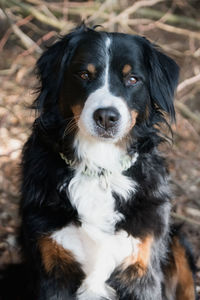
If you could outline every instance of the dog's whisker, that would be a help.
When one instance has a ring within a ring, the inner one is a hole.
[[[64,138],[67,134],[71,133],[75,128],[76,130],[77,124],[76,123],[72,123],[70,124],[65,128],[63,136]]]
[[[76,114],[78,115],[74,115],[74,117],[70,119],[70,120],[67,125],[64,131],[63,136],[64,137],[68,134],[75,130],[77,127],[77,122],[80,117],[80,114]]]

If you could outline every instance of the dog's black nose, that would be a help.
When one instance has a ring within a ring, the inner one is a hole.
[[[115,126],[118,121],[120,117],[120,115],[116,108],[112,107],[108,107],[106,108],[102,108],[98,109],[94,112],[93,117],[96,123],[99,127],[101,127],[106,130],[110,128]]]

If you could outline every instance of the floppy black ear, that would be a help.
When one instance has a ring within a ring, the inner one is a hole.
[[[149,59],[149,68],[150,66],[149,75],[149,83],[151,98],[154,104],[155,104],[163,111],[168,113],[172,121],[176,120],[175,119],[175,113],[173,101],[176,87],[177,87],[179,74],[179,68],[175,61],[166,55],[157,50],[152,44]]]
[[[49,110],[53,104],[55,104],[58,98],[59,91],[64,77],[64,72],[73,53],[79,37],[79,34],[87,29],[84,24],[83,24],[72,32],[65,36],[60,40],[46,50],[39,59],[37,63],[37,72],[40,82],[39,94],[35,102],[35,107],[41,111]]]

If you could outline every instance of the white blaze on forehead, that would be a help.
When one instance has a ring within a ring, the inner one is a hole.
[[[105,63],[105,68],[102,75],[101,82],[101,86],[89,95],[84,105],[78,124],[80,130],[84,135],[86,134],[99,137],[95,130],[96,125],[93,118],[94,111],[100,108],[115,107],[120,114],[120,118],[117,131],[118,131],[113,139],[117,141],[125,136],[130,128],[131,122],[131,116],[128,108],[125,102],[121,97],[113,95],[109,88],[110,64],[111,59],[110,54],[110,50],[112,43],[112,38],[106,37],[104,46],[105,58],[104,65]]]
[[[109,73],[109,64],[110,62],[109,51],[111,43],[111,39],[109,38],[107,38],[105,43],[106,45],[106,65],[104,79],[105,77],[104,82],[104,88],[108,89]]]

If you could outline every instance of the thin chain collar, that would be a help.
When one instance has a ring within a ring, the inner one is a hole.
[[[84,170],[82,172],[83,175],[92,178],[96,178],[99,180],[99,184],[101,188],[105,191],[109,188],[110,184],[110,180],[109,179],[113,173],[112,171],[101,167],[99,167],[96,169],[91,169],[87,167],[89,166],[85,166]],[[132,157],[128,155],[124,155],[121,159],[120,162],[121,168],[121,172],[127,171],[135,162],[137,160],[138,154],[139,153],[135,153]],[[78,165],[78,161],[69,159],[62,153],[60,153],[61,158],[62,158],[69,167],[74,168]]]
[[[101,167],[99,167],[96,169],[94,170],[87,167],[89,166],[86,166],[82,173],[83,174],[90,177],[99,177],[103,176],[106,177],[112,174],[112,171]],[[136,160],[138,155],[136,152],[132,157],[128,155],[126,155],[122,156],[120,160],[121,172],[127,171],[134,163]],[[67,165],[72,168],[75,168],[78,164],[77,160],[73,160],[69,159],[62,153],[60,153],[61,158],[65,161],[66,165]]]

